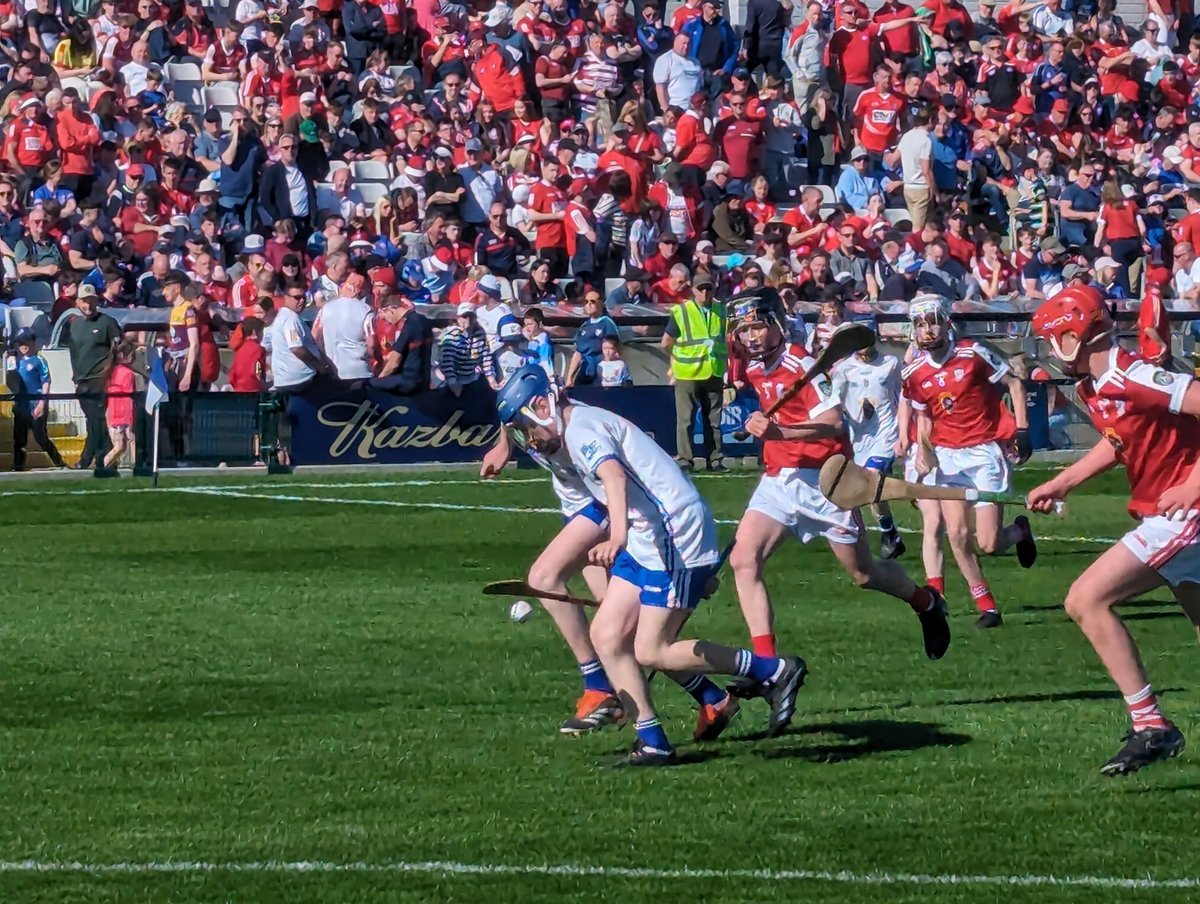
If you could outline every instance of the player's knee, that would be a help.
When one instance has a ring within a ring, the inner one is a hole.
[[[1070,587],[1064,601],[1064,608],[1068,616],[1078,624],[1099,609],[1106,607],[1107,603],[1102,593],[1094,586],[1090,586],[1082,581],[1076,581]]]
[[[749,546],[745,547],[735,544],[729,556],[729,564],[734,573],[739,576],[757,577],[762,571],[763,560],[759,551]]]
[[[969,527],[965,525],[947,526],[946,531],[946,536],[949,543],[954,550],[971,550],[971,535]]]
[[[532,587],[547,589],[555,589],[557,585],[561,583],[561,576],[556,568],[543,563],[539,560],[531,566],[527,580]]]
[[[666,668],[663,658],[663,652],[666,646],[657,638],[640,636],[635,639],[634,648],[635,657],[641,666],[653,669],[662,669]]]
[[[979,535],[976,539],[976,545],[979,553],[983,555],[990,556],[995,554],[998,548],[998,537],[993,534],[989,535]]]
[[[619,652],[623,643],[623,633],[620,629],[620,625],[601,619],[594,619],[589,627],[589,636],[593,646],[602,659]]]

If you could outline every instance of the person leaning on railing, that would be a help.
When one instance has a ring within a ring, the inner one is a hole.
[[[99,311],[94,287],[89,284],[79,286],[76,305],[80,315],[72,319],[68,325],[65,337],[70,356],[73,379],[85,419],[87,434],[84,447],[75,469],[86,469],[95,466],[97,476],[111,476],[116,472],[108,472],[103,468],[104,459],[111,447],[106,416],[106,395],[108,375],[113,361],[114,348],[122,336],[120,327],[113,318]]]

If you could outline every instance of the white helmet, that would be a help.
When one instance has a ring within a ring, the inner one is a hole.
[[[951,319],[951,301],[944,296],[931,293],[923,293],[916,296],[910,304],[908,313],[909,319],[913,326],[913,337],[919,347],[927,350],[940,348],[949,337],[949,327]]]

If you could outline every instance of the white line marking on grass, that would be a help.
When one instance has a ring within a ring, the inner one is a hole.
[[[22,861],[0,861],[0,873],[47,873],[96,875],[225,873],[282,874],[421,874],[463,876],[546,876],[551,877],[680,880],[750,880],[770,883],[821,882],[861,885],[971,886],[1013,887],[1073,887],[1128,890],[1200,889],[1199,878],[1156,879],[1095,876],[922,874],[810,870],[718,869],[684,867],[672,869],[566,864],[475,864],[450,861],[340,862],[318,861],[271,861],[225,862],[187,861],[94,863],[26,860]]]
[[[261,482],[240,484],[205,484],[187,487],[191,489],[215,490],[220,489],[238,490],[305,489],[342,489],[363,488],[372,489],[458,485],[485,486],[503,486],[513,484],[546,483],[545,477],[528,477],[524,478],[502,478],[486,481],[477,479],[469,480],[418,479],[412,480],[342,482],[290,482],[274,484]],[[0,491],[0,497],[115,495],[121,493],[152,493],[160,491],[150,487],[122,487],[116,483],[104,488],[65,490],[57,489]],[[177,490],[181,487],[163,487],[162,489]]]
[[[269,493],[251,493],[220,486],[199,487],[165,487],[163,491],[238,498],[275,500],[289,502],[346,505],[361,505],[458,511],[472,511],[519,514],[561,514],[560,508],[464,504],[433,502],[414,502],[386,499],[353,499]],[[1073,536],[1039,535],[1037,539],[1055,542],[1078,543],[1115,543],[1120,538]],[[716,523],[722,525],[738,525],[738,520],[716,519]],[[900,528],[903,533],[919,533],[916,529]],[[326,487],[328,484],[317,484],[316,487]],[[280,486],[285,489],[294,485]]]

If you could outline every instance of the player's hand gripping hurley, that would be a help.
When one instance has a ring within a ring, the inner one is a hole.
[[[769,419],[805,386],[818,377],[827,375],[837,363],[853,354],[866,350],[875,344],[876,338],[874,331],[868,326],[858,323],[849,323],[840,327],[832,334],[828,345],[817,355],[811,368],[784,391],[762,414]],[[733,433],[736,439],[743,442],[749,435],[746,431],[740,430]]]

